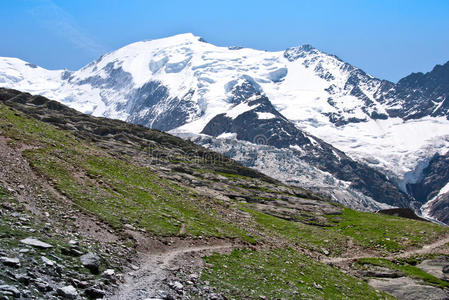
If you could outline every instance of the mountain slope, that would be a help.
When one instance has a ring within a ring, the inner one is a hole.
[[[163,39],[133,43],[116,51],[106,54],[78,71],[47,71],[16,59],[0,58],[0,85],[48,96],[85,113],[119,119],[185,136],[207,132],[220,115],[227,114],[238,116],[247,112],[244,104],[255,91],[267,98],[272,108],[257,115],[265,130],[282,130],[270,116],[280,114],[287,131],[294,126],[314,140],[322,140],[344,152],[349,156],[387,174],[381,181],[392,181],[406,193],[406,185],[416,182],[424,163],[436,153],[443,154],[449,150],[449,122],[444,110],[439,113],[432,113],[425,107],[432,101],[444,108],[446,80],[434,81],[444,75],[447,66],[437,67],[429,74],[415,75],[396,84],[374,78],[361,70],[342,61],[338,57],[324,53],[308,45],[290,48],[284,51],[271,52],[235,47],[216,47],[191,34],[184,34]],[[331,172],[334,181],[348,181],[348,176],[337,176],[338,155],[325,156],[328,161],[315,161],[311,166],[321,172]],[[382,190],[385,186],[372,186],[363,179],[351,178],[349,184],[373,199],[373,193],[365,193],[369,189]],[[403,198],[397,201],[383,200],[376,195],[376,201],[403,206]],[[287,144],[285,139],[283,146],[286,152],[297,146],[294,142]],[[277,178],[287,178],[291,173],[282,171]],[[412,111],[419,108],[424,112],[412,117]],[[310,142],[308,146],[319,152],[321,148]],[[339,195],[339,201],[350,203]],[[413,93],[413,84],[420,92]],[[254,142],[254,137],[244,140]],[[353,189],[344,193],[355,193]],[[38,78],[39,71],[44,75]]]
[[[215,137],[234,135],[236,139],[264,145],[272,146],[279,149],[290,149],[302,161],[332,175],[338,179],[348,182],[348,187],[359,191],[378,202],[396,206],[407,207],[412,201],[386,178],[382,173],[352,160],[342,152],[328,144],[303,132],[275,110],[268,98],[256,92],[252,95],[246,95],[245,100],[226,113],[217,115],[207,124],[202,133]],[[245,86],[251,85],[247,82]]]
[[[285,185],[258,172],[244,167],[225,157],[189,142],[162,132],[114,120],[84,115],[57,102],[14,90],[0,89],[0,148],[5,155],[0,156],[1,241],[0,295],[7,296],[46,298],[57,297],[78,297],[82,299],[114,294],[117,288],[123,288],[137,300],[152,297],[171,297],[176,299],[241,297],[245,298],[302,296],[308,298],[342,298],[391,299],[388,295],[369,286],[366,282],[322,262],[328,259],[366,255],[395,257],[405,250],[430,244],[449,234],[448,228],[430,223],[345,209],[321,196],[297,187]],[[120,278],[145,273],[148,262],[155,257],[161,259],[167,267],[162,277],[134,286]],[[439,295],[446,293],[444,281],[413,268],[404,278],[422,283],[426,290]],[[93,274],[76,255],[94,251],[101,259],[100,270],[115,268],[103,274]],[[20,240],[31,234],[54,247],[49,249],[21,246]],[[231,253],[199,253],[190,249],[209,249],[219,251],[220,247],[234,249]],[[365,278],[369,278],[351,263],[341,267]],[[413,266],[396,262],[395,266],[410,270]],[[166,256],[174,256],[178,262],[166,262]],[[413,290],[418,293],[423,285],[416,285]],[[197,261],[204,255],[207,265]],[[443,244],[438,253],[448,251]]]

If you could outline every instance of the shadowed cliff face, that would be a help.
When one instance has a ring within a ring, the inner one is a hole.
[[[379,90],[385,93],[378,98],[383,103],[397,104],[400,108],[389,109],[388,111],[391,117],[400,117],[404,119],[417,119],[426,116],[443,116],[449,119],[449,61],[442,65],[437,65],[431,72],[425,73],[413,73],[403,78],[395,85],[387,83]]]
[[[234,88],[234,99],[238,99],[239,91],[244,91],[246,101],[241,101],[236,104],[234,109],[245,106],[246,111],[233,118],[232,113],[217,115],[207,124],[202,133],[216,137],[226,133],[235,134],[237,139],[251,142],[257,144],[269,145],[281,149],[295,149],[296,153],[301,159],[323,171],[328,172],[340,180],[349,181],[352,187],[379,202],[402,207],[408,207],[413,200],[401,191],[380,172],[353,160],[342,152],[317,138],[307,134],[298,129],[295,125],[280,114],[272,105],[268,98],[258,93],[256,88],[252,88],[252,93],[248,93],[250,83],[246,82],[239,88]]]
[[[439,192],[449,181],[449,152],[444,155],[437,154],[431,159],[427,167],[422,172],[421,180],[415,184],[410,184],[406,186],[410,194],[414,196],[416,200],[422,203],[426,202],[437,196]]]
[[[424,204],[430,202],[425,206],[429,215],[444,223],[449,224],[449,190],[447,190],[447,186],[449,183],[449,152],[443,155],[436,154],[430,161],[427,167],[423,171],[420,180],[416,183],[407,185],[407,189],[412,196],[418,201]]]

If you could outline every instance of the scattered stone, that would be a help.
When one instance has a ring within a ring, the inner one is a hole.
[[[323,288],[321,285],[315,282],[314,281],[313,286],[317,289],[322,290]]]
[[[88,253],[83,255],[80,258],[82,265],[90,270],[92,273],[97,274],[99,273],[100,262],[101,260],[99,256],[91,252]]]
[[[20,242],[27,245],[42,249],[48,249],[53,247],[53,246],[47,243],[41,241],[37,239],[30,237],[27,238],[20,241]]]
[[[194,274],[190,274],[189,277],[190,280],[194,281],[198,280],[199,276],[198,274],[192,273]]]
[[[135,230],[135,227],[130,224],[125,224],[124,227],[130,230]]]
[[[85,290],[85,295],[89,297],[90,298],[99,299],[97,298],[102,298],[104,297],[106,293],[105,291],[95,287],[90,287]]]
[[[218,300],[222,298],[217,294],[213,293],[212,293],[209,295],[209,299],[212,300]]]
[[[14,207],[13,207],[11,203],[7,202],[3,202],[5,203],[2,203],[2,207],[6,209],[7,210],[13,210]]]
[[[11,285],[0,285],[0,291],[2,291],[2,294],[9,294],[14,296],[15,297],[20,297],[20,292],[15,286]]]
[[[443,267],[442,272],[446,274],[448,274],[449,272],[449,265],[447,265]]]
[[[35,285],[39,291],[43,292],[47,292],[53,290],[53,288],[46,282],[39,280],[37,281],[35,281]]]
[[[56,263],[52,260],[51,260],[44,256],[41,257],[41,258],[44,263],[48,266],[54,266],[55,264]]]
[[[30,281],[30,279],[27,275],[23,274],[16,274],[15,277],[17,281],[25,285],[28,285]]]
[[[106,270],[102,273],[102,277],[104,278],[111,279],[115,276],[115,271],[112,269],[108,269]]]
[[[76,289],[71,285],[67,286],[65,286],[61,288],[58,288],[57,291],[58,295],[62,296],[65,299],[76,299],[78,295],[78,293]]]
[[[139,270],[139,267],[135,265],[131,264],[130,267],[132,269],[135,271]]]
[[[82,288],[87,288],[89,286],[89,282],[85,281],[81,281],[78,283],[78,287],[84,289]]]
[[[4,265],[16,268],[20,267],[20,260],[18,258],[0,257],[0,260]]]
[[[178,290],[182,290],[184,287],[179,281],[175,281],[171,283],[170,286],[174,289],[178,291]]]
[[[83,252],[81,251],[75,246],[76,247],[71,247],[70,249],[64,248],[61,249],[61,253],[65,255],[71,256],[75,256],[77,257],[83,255]]]

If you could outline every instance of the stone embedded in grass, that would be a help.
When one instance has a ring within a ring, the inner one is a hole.
[[[9,295],[11,295],[15,297],[20,297],[20,292],[15,286],[11,285],[0,285],[0,293],[6,296]]]
[[[82,256],[83,254],[83,252],[76,246],[71,246],[70,249],[66,248],[61,248],[61,253],[65,255],[74,256]]]
[[[92,273],[97,274],[99,273],[99,269],[101,261],[100,257],[97,255],[91,252],[88,253],[83,255],[80,258],[82,265],[91,271]]]
[[[42,249],[48,249],[53,247],[53,246],[47,243],[41,241],[37,239],[30,237],[27,238],[20,241],[20,242],[27,245]]]
[[[16,268],[20,267],[20,262],[18,258],[0,257],[0,260],[4,265]]]
[[[315,282],[314,281],[313,286],[317,289],[322,290],[323,288],[321,285]]]
[[[41,258],[44,264],[48,266],[54,266],[55,264],[56,263],[52,260],[51,260],[44,256],[41,257]]]

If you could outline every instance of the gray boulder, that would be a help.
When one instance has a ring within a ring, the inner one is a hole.
[[[59,295],[65,299],[76,299],[78,295],[78,293],[76,289],[71,285],[67,286],[65,286],[57,289],[57,291],[58,295]]]
[[[20,262],[18,258],[0,257],[0,260],[4,265],[17,268],[20,267]]]
[[[99,269],[101,262],[101,260],[99,256],[91,252],[88,252],[88,253],[81,256],[80,259],[83,266],[89,269],[92,273],[97,274],[99,273]]]
[[[27,238],[20,241],[20,242],[24,244],[32,246],[37,248],[44,249],[48,249],[53,247],[53,246],[47,243],[41,241],[37,239],[30,237]]]

